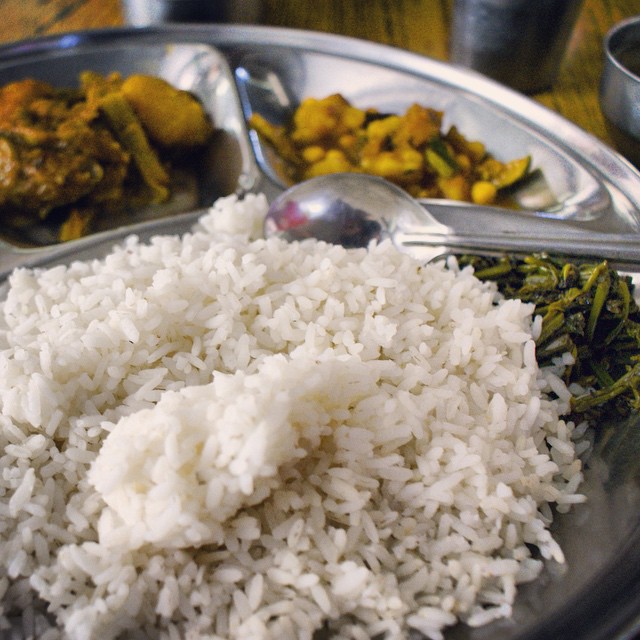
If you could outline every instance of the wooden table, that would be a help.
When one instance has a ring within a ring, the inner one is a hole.
[[[408,49],[441,60],[447,60],[448,33],[452,9],[450,0],[316,0],[311,4],[298,0],[264,0],[263,24],[330,32],[362,38]],[[613,24],[629,16],[640,14],[640,0],[585,0],[558,79],[553,90],[533,96],[536,100],[551,108],[607,143],[611,144],[598,103],[598,87],[602,64],[602,44],[604,35]],[[117,26],[124,24],[119,0],[0,0],[0,43],[67,31]]]

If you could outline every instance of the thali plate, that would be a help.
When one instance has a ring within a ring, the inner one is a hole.
[[[0,84],[31,76],[62,86],[70,86],[82,70],[152,73],[199,95],[219,130],[207,164],[203,190],[196,205],[204,208],[220,195],[261,191],[271,197],[285,188],[258,139],[247,127],[246,118],[254,111],[281,121],[303,97],[341,93],[357,106],[374,106],[387,111],[401,110],[414,101],[444,111],[447,123],[455,123],[466,137],[484,141],[491,153],[502,160],[528,153],[545,179],[516,193],[520,205],[601,232],[640,234],[640,175],[630,164],[591,135],[533,101],[475,73],[394,48],[325,34],[247,26],[188,25],[162,28],[104,30],[67,34],[0,47]],[[591,640],[628,637],[640,624],[640,491],[637,460],[640,441],[633,424],[618,426],[617,435],[591,462],[584,487],[589,503],[558,519],[557,536],[567,556],[568,571],[560,572],[552,565],[536,583],[520,588],[513,619],[474,629],[459,625],[446,634],[450,640],[538,640],[556,638]],[[131,218],[132,225],[62,245],[25,249],[5,241],[0,247],[0,275],[4,276],[18,264],[45,264],[98,255],[119,238],[134,231],[142,236],[187,230],[197,214],[186,214],[159,221]]]

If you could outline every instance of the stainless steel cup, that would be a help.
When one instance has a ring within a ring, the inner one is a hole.
[[[582,0],[454,0],[450,45],[450,60],[478,71],[500,82],[525,93],[534,93],[548,89],[553,85],[582,4]]]
[[[238,23],[257,22],[260,17],[262,0],[121,0],[122,9],[126,23],[136,26],[142,26],[170,22],[213,22]]]
[[[640,15],[621,22],[610,30],[604,40],[604,64],[600,87],[600,105],[610,135],[616,148],[640,169]]]

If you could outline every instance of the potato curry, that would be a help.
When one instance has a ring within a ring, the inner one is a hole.
[[[191,93],[177,89],[161,78],[136,74],[123,79],[118,72],[105,76],[88,71],[80,74],[79,88],[61,89],[33,78],[17,81],[0,88],[0,213],[4,225],[15,230],[51,220],[61,241],[73,239],[91,232],[101,218],[136,207],[167,202],[171,198],[173,168],[186,163],[191,154],[205,145],[213,133],[213,124],[198,100]]]
[[[338,93],[321,99],[307,98],[297,107],[290,122],[284,125],[274,125],[257,112],[251,115],[250,124],[273,149],[281,162],[281,168],[287,181],[296,182],[324,174],[340,172],[363,172],[383,177],[406,189],[413,197],[430,198],[443,198],[489,204],[499,201],[505,190],[529,175],[530,156],[503,163],[490,155],[482,142],[467,140],[454,125],[442,134],[443,112],[413,103],[402,115],[382,113],[373,108],[361,109],[354,106]]]

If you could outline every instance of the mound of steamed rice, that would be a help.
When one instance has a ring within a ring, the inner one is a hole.
[[[572,438],[575,426],[560,418],[568,410],[568,392],[554,374],[538,370],[533,339],[537,326],[531,307],[516,300],[499,300],[494,288],[450,264],[422,265],[385,243],[359,251],[309,241],[295,244],[252,238],[267,205],[261,196],[223,199],[186,237],[157,237],[148,246],[131,239],[101,260],[13,273],[0,320],[1,479],[0,484],[0,588],[2,621],[21,613],[40,639],[178,638],[307,639],[324,624],[338,638],[406,638],[412,628],[435,640],[458,619],[475,626],[509,615],[518,584],[535,579],[545,558],[563,562],[562,551],[549,533],[553,503],[561,511],[583,498],[576,493],[583,474]]]

